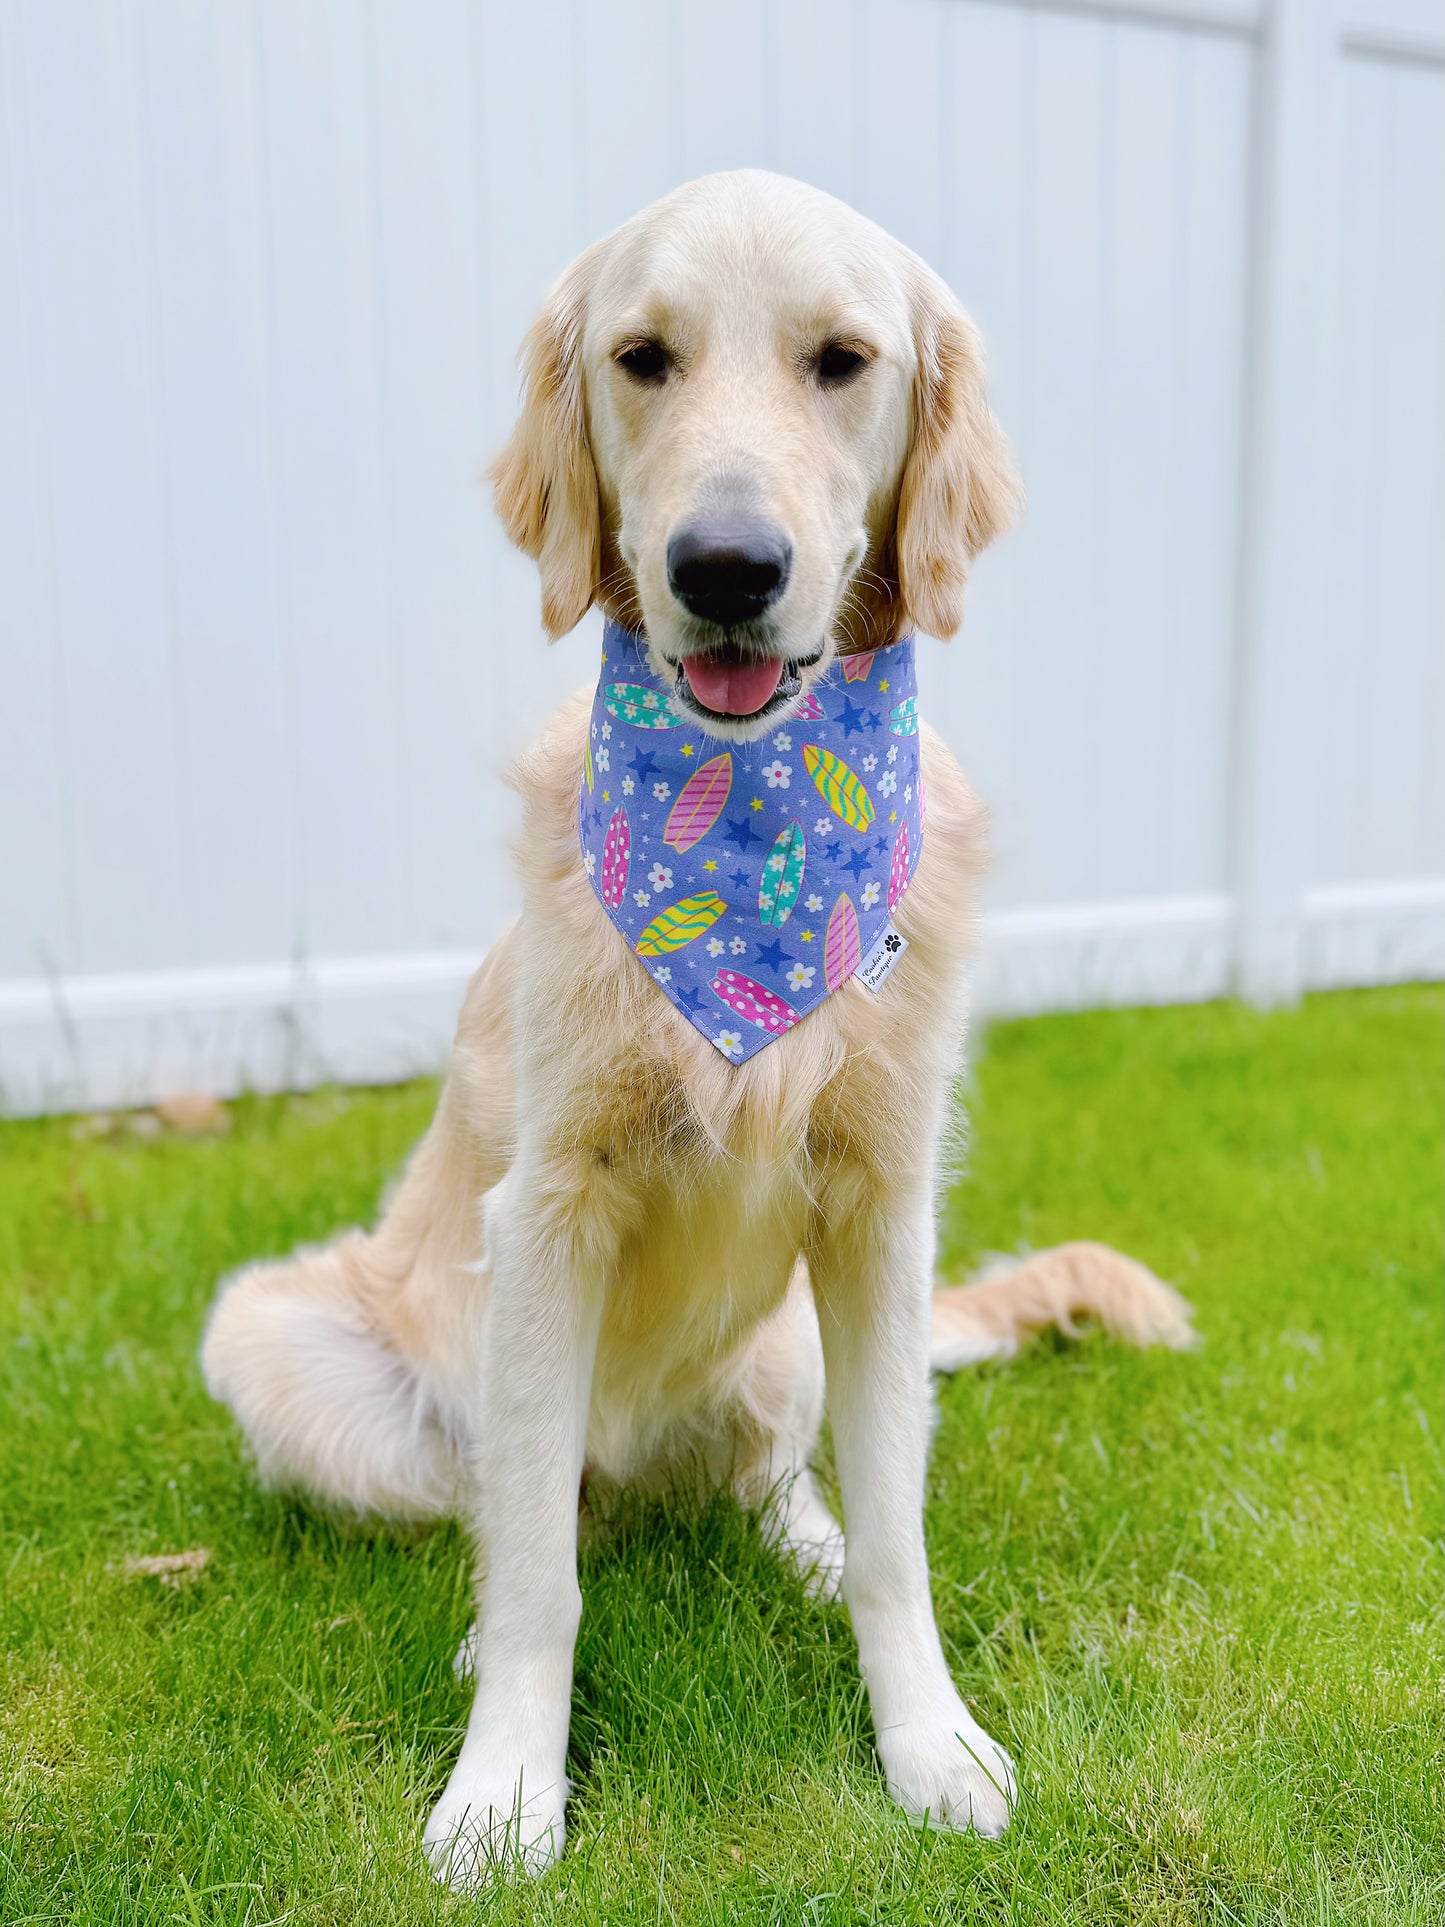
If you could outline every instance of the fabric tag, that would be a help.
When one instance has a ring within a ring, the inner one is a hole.
[[[908,947],[908,940],[899,933],[890,921],[885,927],[866,959],[862,962],[856,973],[859,981],[871,992],[877,992],[892,972]]]

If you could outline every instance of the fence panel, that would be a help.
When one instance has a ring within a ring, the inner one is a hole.
[[[802,175],[854,202],[936,262],[979,319],[1032,498],[1025,524],[978,567],[962,638],[923,656],[924,699],[995,812],[981,998],[998,1011],[1385,980],[1445,970],[1445,555],[1445,35],[1431,0],[784,0],[714,10],[675,0],[431,0],[138,0],[14,0],[0,12],[0,978],[0,1105],[18,1110],[139,1100],[168,1088],[397,1076],[441,1061],[464,976],[515,908],[503,764],[593,664],[595,622],[549,652],[540,641],[534,572],[504,546],[478,481],[516,406],[515,347],[548,282],[586,241],[697,171],[752,163]]]

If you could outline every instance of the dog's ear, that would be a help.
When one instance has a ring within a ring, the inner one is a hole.
[[[912,439],[900,486],[896,532],[897,571],[901,598],[911,623],[944,640],[955,634],[962,620],[965,582],[972,558],[1009,526],[1022,503],[1022,494],[1012,452],[989,407],[985,391],[983,352],[978,332],[941,281],[926,269],[914,287],[914,327],[917,367],[912,405]]]
[[[523,395],[521,411],[511,439],[490,469],[496,507],[510,540],[539,563],[544,627],[553,641],[572,629],[592,605],[598,589],[600,536],[598,480],[588,440],[581,350],[590,278],[589,256],[584,255],[562,276],[522,347]]]

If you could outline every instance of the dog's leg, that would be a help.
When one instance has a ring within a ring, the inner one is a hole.
[[[891,1793],[914,1816],[995,1836],[1007,1826],[1013,1787],[1012,1762],[970,1715],[949,1676],[932,1608],[922,1518],[929,1429],[929,1320],[934,1242],[932,1186],[921,1178],[905,1195],[876,1196],[863,1184],[842,1209],[826,1212],[810,1261],[826,1363],[827,1393],[848,1538],[843,1580],[873,1714],[877,1745]]]
[[[475,1695],[461,1755],[426,1828],[425,1845],[435,1871],[455,1887],[470,1888],[509,1863],[540,1873],[559,1855],[564,1842],[565,1769],[574,1647],[581,1606],[576,1569],[577,1503],[603,1297],[616,1249],[607,1210],[597,1208],[602,1174],[522,1147],[512,1170],[487,1201],[490,1293],[484,1328],[475,1451],[476,1526],[485,1572],[480,1586]]]
[[[798,1262],[783,1302],[755,1333],[733,1368],[733,1394],[737,1412],[733,1490],[741,1505],[756,1514],[765,1540],[798,1571],[810,1595],[828,1600],[838,1597],[844,1561],[843,1535],[816,1484],[810,1466],[821,1423],[824,1395],[824,1368],[816,1315],[805,1264]]]
[[[776,1458],[754,1467],[737,1486],[739,1501],[756,1512],[764,1540],[798,1572],[809,1595],[831,1601],[839,1597],[844,1565],[844,1538],[806,1463],[779,1468]],[[766,1495],[759,1500],[758,1489],[765,1483]]]

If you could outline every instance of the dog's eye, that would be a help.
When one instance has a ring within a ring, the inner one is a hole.
[[[615,357],[616,363],[636,380],[651,385],[660,384],[665,378],[670,364],[666,349],[655,338],[634,343],[620,350]]]
[[[859,374],[867,364],[863,354],[840,343],[833,342],[828,344],[819,352],[814,364],[818,378],[824,385],[835,386],[847,383]]]

